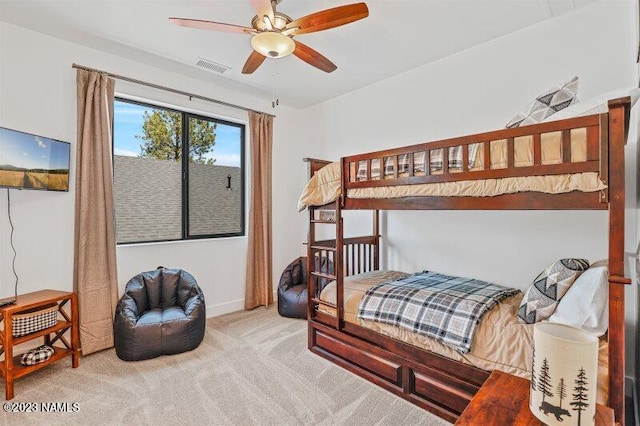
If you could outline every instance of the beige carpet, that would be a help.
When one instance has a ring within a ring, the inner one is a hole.
[[[305,321],[281,318],[274,309],[259,309],[249,312],[241,312],[210,319],[207,324],[207,333],[200,347],[188,353],[139,362],[122,362],[116,356],[113,349],[82,358],[79,369],[70,369],[70,358],[16,381],[14,402],[77,402],[80,410],[74,413],[35,413],[21,414],[0,412],[0,425],[60,424],[101,425],[133,424],[148,425],[182,424],[195,425],[255,425],[334,424],[365,425],[377,424],[400,425],[444,425],[448,423],[309,352],[306,347],[307,329]]]

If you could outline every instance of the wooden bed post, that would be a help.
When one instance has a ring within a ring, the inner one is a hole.
[[[343,220],[341,208],[340,197],[335,201],[336,207],[336,246],[335,244],[336,254],[334,264],[334,268],[336,279],[336,288],[337,322],[338,320],[337,326],[338,330],[342,330],[344,323],[344,273],[343,269],[344,261],[344,235]]]
[[[314,263],[312,245],[315,241],[315,228],[312,222],[314,218],[314,209],[309,207],[308,211],[309,217],[307,243],[307,285],[308,313],[307,318],[312,319],[315,315],[315,306],[313,302],[316,291],[315,280],[311,273],[314,267]]]
[[[308,300],[307,317],[309,321],[317,317],[316,303],[315,301],[318,288],[316,275],[314,276],[316,264],[316,249],[313,248],[316,243],[315,221],[316,223],[315,214],[316,208],[309,205],[308,212],[307,258],[306,266],[307,270],[306,280],[307,284],[307,298]],[[327,161],[311,158],[303,158],[303,161],[307,163],[308,180],[312,178],[315,173],[323,167],[330,163]],[[308,344],[310,349],[313,345],[313,336],[309,328]],[[317,264],[322,265],[321,260]],[[327,274],[330,272],[327,270]]]
[[[615,420],[624,426],[625,412],[625,328],[624,297],[625,285],[632,283],[625,275],[624,259],[625,253],[625,170],[624,149],[626,141],[630,104],[630,97],[609,101],[609,108],[609,186],[609,336],[609,405],[615,410]]]
[[[380,214],[379,210],[374,210],[373,215],[373,234],[375,243],[374,244],[374,260],[373,264],[374,270],[380,270],[380,225],[379,227]]]

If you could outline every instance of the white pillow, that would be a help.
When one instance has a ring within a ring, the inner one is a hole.
[[[548,321],[572,326],[583,330],[597,337],[604,335],[608,328],[608,268],[601,266],[592,267],[579,276],[561,300],[556,309]]]
[[[543,122],[553,121],[601,113],[608,112],[608,101],[614,99],[629,96],[631,97],[631,107],[633,107],[640,97],[640,88],[626,88],[612,91],[581,101],[557,112],[544,119]]]

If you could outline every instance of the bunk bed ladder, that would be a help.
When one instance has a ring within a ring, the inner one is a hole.
[[[343,254],[343,240],[342,227],[343,223],[341,212],[340,199],[331,204],[319,207],[309,207],[309,229],[307,251],[307,266],[308,274],[307,278],[309,299],[308,308],[308,319],[315,319],[339,330],[343,327],[343,279],[344,279],[342,258]],[[321,241],[316,239],[316,226],[322,224],[335,226],[335,240],[329,240]],[[336,303],[327,302],[320,299],[320,293],[323,287],[332,281],[336,281]],[[320,216],[315,213],[322,211],[335,211],[333,218]],[[321,306],[333,311],[335,315],[330,315],[318,310]],[[328,267],[333,264],[333,271]],[[324,262],[323,258],[329,260]]]

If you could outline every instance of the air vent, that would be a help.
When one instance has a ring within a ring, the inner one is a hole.
[[[215,72],[222,74],[231,67],[221,64],[199,57],[197,63],[196,61],[196,66]]]

